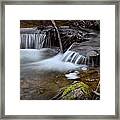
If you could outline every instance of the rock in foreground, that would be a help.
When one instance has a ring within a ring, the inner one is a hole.
[[[60,91],[57,96],[56,96],[52,99],[57,99],[62,100],[60,99],[65,100],[91,100],[92,98],[92,91],[89,86],[85,84],[82,82],[77,82],[73,83],[73,84],[68,86]]]

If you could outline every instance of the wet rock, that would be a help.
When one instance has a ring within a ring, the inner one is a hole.
[[[71,62],[77,64],[86,64],[90,67],[96,67],[100,65],[100,51],[99,46],[100,48],[99,41],[98,43],[99,39],[95,44],[93,39],[91,42],[90,41],[86,43],[87,42],[80,43],[74,42],[68,49],[64,54],[64,58],[63,61]],[[93,44],[94,44],[94,46],[92,45]],[[92,44],[91,43],[92,42]]]
[[[92,99],[91,94],[92,92],[88,85],[87,85],[82,82],[75,82],[74,84],[70,85],[69,86],[65,88],[60,91],[59,92],[56,96],[55,98],[54,96],[54,99],[69,100],[88,100]]]

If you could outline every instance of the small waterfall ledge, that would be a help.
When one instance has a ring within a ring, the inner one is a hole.
[[[87,57],[84,56],[79,54],[78,52],[70,51],[66,51],[63,56],[63,57],[62,61],[66,62],[70,62],[76,64],[87,64]]]
[[[28,49],[34,49],[32,48],[36,49],[40,49],[44,47],[44,44],[46,40],[46,34],[45,33],[43,34],[36,33],[32,34],[22,34],[20,35],[21,39],[20,48],[23,49],[21,48]]]
[[[23,49],[37,49],[46,48],[50,48],[51,46],[51,42],[49,32],[46,30],[39,30],[36,28],[21,28],[20,31],[20,48]]]
[[[99,66],[100,60],[100,56],[99,43],[99,39],[94,39],[88,42],[77,43],[77,42],[72,43],[70,47],[66,49],[68,50],[63,54],[62,61],[67,62],[73,63],[76,64],[82,64],[94,67],[95,66]],[[54,47],[56,46],[52,44],[55,42],[51,40],[51,34],[49,30],[48,31],[44,30],[39,30],[35,28],[21,28],[20,31],[20,48],[23,49],[35,49],[39,50],[43,48],[52,48],[53,45]],[[91,46],[91,43],[94,43],[94,46]],[[87,43],[87,45],[84,44]]]
[[[74,42],[67,50],[64,54],[63,57],[62,61],[66,62],[70,62],[76,64],[81,64],[88,65],[89,67],[93,67],[97,66],[95,67],[99,66],[100,60],[100,54],[99,47],[94,47],[86,45],[81,45],[81,43],[78,43]]]

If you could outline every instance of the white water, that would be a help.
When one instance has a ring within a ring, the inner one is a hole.
[[[79,53],[72,51],[66,51],[63,56],[63,59],[61,59],[65,62],[71,62],[75,64],[86,64],[87,58],[84,56],[79,54]]]
[[[43,48],[43,46],[45,42],[46,38],[46,34],[44,33],[45,34],[34,33],[32,34],[20,34],[21,40],[20,39],[20,44],[21,48],[25,48],[26,49],[31,48],[29,49],[33,48],[38,49]]]
[[[37,49],[20,49],[20,63],[23,64],[34,62],[40,61],[47,58],[54,56],[56,53],[54,49],[47,48],[43,48],[39,50]],[[49,53],[49,57],[48,55]]]
[[[72,70],[79,70],[83,67],[86,67],[86,65],[79,65],[68,62],[66,62],[62,61],[63,57],[63,54],[60,54],[60,53],[53,57],[47,59],[41,60],[39,60],[38,59],[40,58],[37,56],[41,54],[37,52],[39,51],[35,52],[35,55],[34,53],[32,54],[28,54],[28,56],[27,56],[28,58],[26,58],[22,56],[21,57],[21,63],[24,63],[22,62],[26,60],[23,59],[29,59],[29,58],[35,61],[34,62],[28,63],[26,61],[26,64],[21,64],[21,72],[24,73],[30,71],[35,71],[39,72],[37,71],[43,71],[41,72],[46,71],[53,71],[57,72],[55,71],[62,72],[66,72]],[[40,55],[43,57],[44,55],[45,54]],[[30,52],[29,49],[28,51]],[[37,61],[34,60],[37,60]]]
[[[78,58],[79,54],[77,53],[76,52],[70,61],[71,62],[75,63],[77,58]]]
[[[68,78],[66,79],[71,79],[69,80],[80,78],[80,76],[78,76],[79,71],[78,73],[78,71],[74,71],[73,73],[69,73],[64,75]]]

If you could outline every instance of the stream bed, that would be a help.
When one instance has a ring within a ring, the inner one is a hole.
[[[45,48],[38,51],[39,50],[25,50],[21,50],[20,69],[20,99],[23,100],[49,100],[53,98],[59,91],[61,89],[65,87],[70,85],[76,81],[81,81],[88,85],[92,90],[95,90],[99,82],[100,78],[100,74],[99,67],[95,68],[87,68],[87,66],[85,65],[76,65],[72,63],[68,62],[65,62],[61,61],[63,54],[59,53],[56,53],[56,51],[52,49]]]

